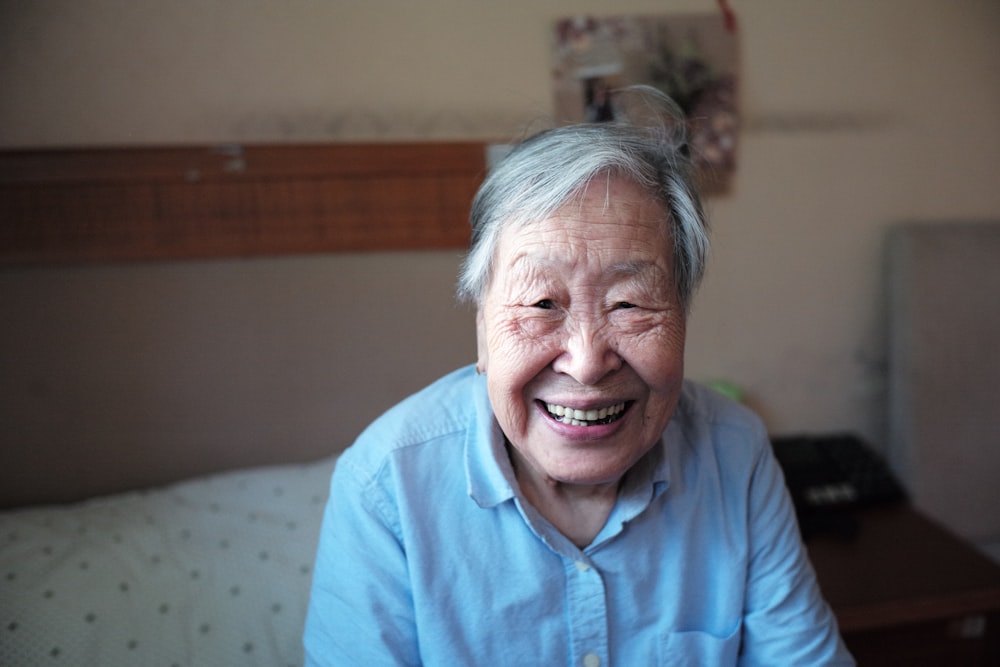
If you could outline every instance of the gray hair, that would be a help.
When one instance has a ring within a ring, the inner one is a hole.
[[[661,202],[668,216],[674,255],[674,282],[685,310],[689,310],[693,296],[704,273],[708,249],[708,230],[689,155],[683,114],[667,96],[649,87],[637,86],[616,92],[614,122],[565,126],[540,132],[519,144],[491,170],[473,200],[470,217],[473,237],[459,277],[458,295],[461,300],[479,304],[487,288],[500,235],[506,228],[528,224],[548,217],[583,190],[596,176],[612,174],[628,178]]]

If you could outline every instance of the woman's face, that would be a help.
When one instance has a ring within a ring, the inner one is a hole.
[[[682,383],[686,316],[674,285],[671,244],[664,208],[628,180],[612,177],[595,179],[581,196],[572,200],[548,218],[505,230],[499,240],[492,277],[481,304],[478,322],[480,368],[486,372],[491,404],[501,427],[515,450],[515,457],[551,482],[578,485],[614,483],[659,440],[676,406]]]

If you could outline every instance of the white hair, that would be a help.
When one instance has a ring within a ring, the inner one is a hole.
[[[492,169],[474,198],[471,211],[472,240],[460,274],[457,294],[461,300],[479,304],[489,283],[498,240],[503,230],[544,219],[557,211],[601,174],[625,177],[660,201],[666,213],[674,255],[674,282],[684,308],[688,309],[704,273],[708,250],[708,229],[688,153],[683,115],[669,97],[647,86],[636,86],[615,93],[615,118],[613,122],[573,125],[546,130],[520,143]]]

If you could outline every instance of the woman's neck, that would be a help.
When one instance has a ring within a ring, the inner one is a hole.
[[[508,446],[508,452],[521,492],[526,500],[559,531],[581,549],[590,544],[603,528],[617,501],[619,481],[594,485],[581,485],[565,483],[551,478],[537,470],[517,452],[516,448]]]

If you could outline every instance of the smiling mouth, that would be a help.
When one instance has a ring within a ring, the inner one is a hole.
[[[588,427],[609,424],[621,418],[625,413],[627,406],[626,402],[622,402],[600,409],[581,410],[549,403],[544,404],[546,411],[552,419],[568,425]]]

